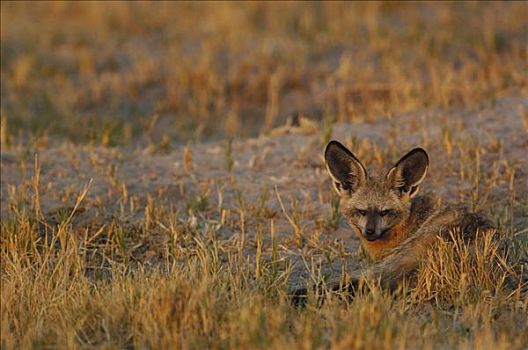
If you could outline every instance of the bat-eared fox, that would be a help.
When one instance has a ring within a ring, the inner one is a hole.
[[[438,207],[435,200],[429,196],[417,194],[428,170],[429,158],[426,151],[421,148],[414,148],[397,161],[384,175],[378,176],[371,175],[357,157],[338,141],[331,141],[325,149],[324,158],[332,183],[340,198],[340,210],[361,242],[363,248],[372,261],[372,265],[358,277],[358,280],[365,277],[378,278],[382,286],[393,289],[404,276],[412,274],[426,255],[428,250],[433,249],[438,236],[446,236],[455,229],[462,234],[464,240],[472,240],[478,231],[494,229],[492,223],[481,213],[470,212],[466,207],[459,205],[446,205]],[[300,288],[293,291],[295,303],[305,303],[307,288]],[[344,284],[335,282],[327,285],[331,290],[342,290]],[[346,288],[351,290],[358,281],[353,281]]]

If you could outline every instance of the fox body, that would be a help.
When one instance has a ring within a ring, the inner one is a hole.
[[[432,197],[418,195],[420,187],[426,175],[430,160],[425,150],[417,147],[406,154],[383,176],[370,176],[361,162],[344,146],[336,141],[331,141],[327,146],[325,152],[325,161],[335,189],[341,198],[342,213],[361,242],[364,249],[374,262],[364,275],[380,278],[381,283],[386,286],[394,286],[403,276],[412,272],[416,269],[428,250],[432,248],[438,235],[448,235],[451,229],[458,228],[464,235],[464,239],[473,239],[477,231],[493,228],[491,223],[482,213],[472,213],[462,206],[449,206],[437,207],[436,201]]]

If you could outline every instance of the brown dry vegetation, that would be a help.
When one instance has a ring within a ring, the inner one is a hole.
[[[528,7],[527,3],[241,3],[1,3],[1,268],[1,348],[446,348],[523,349],[528,347],[528,159],[527,37]],[[329,138],[341,139],[373,170],[383,171],[409,148],[418,145],[427,148],[432,162],[424,189],[489,213],[499,229],[494,237],[484,233],[474,245],[455,239],[438,240],[438,247],[424,260],[416,282],[391,295],[371,281],[370,291],[351,300],[330,295],[322,306],[312,295],[305,309],[293,308],[287,296],[290,285],[312,283],[350,274],[368,263],[339,212],[320,154]]]
[[[164,3],[101,4],[60,2],[56,3],[2,3],[2,116],[8,119],[9,134],[23,134],[38,137],[60,135],[76,142],[110,145],[133,143],[139,137],[172,140],[204,139],[213,136],[248,136],[282,123],[287,116],[299,114],[342,121],[367,120],[430,106],[448,107],[490,103],[498,97],[526,87],[527,55],[526,51],[527,11],[525,2],[501,3],[398,4],[388,3],[357,4],[289,3],[222,4]],[[158,114],[157,123],[149,119]],[[151,135],[142,133],[150,128]]]

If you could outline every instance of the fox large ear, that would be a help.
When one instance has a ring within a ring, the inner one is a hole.
[[[429,160],[426,151],[420,148],[415,148],[401,158],[392,169],[390,169],[386,176],[388,182],[390,186],[398,191],[402,195],[408,195],[410,199],[417,194],[421,183],[425,177],[429,164]]]
[[[367,174],[365,168],[357,158],[347,148],[337,141],[332,141],[326,146],[325,153],[325,161],[327,169],[331,177],[335,189],[340,196],[349,195],[353,192],[363,183],[367,180]]]

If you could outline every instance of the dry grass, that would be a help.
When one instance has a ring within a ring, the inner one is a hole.
[[[108,145],[153,142],[165,148],[174,139],[184,140],[226,136],[251,136],[282,123],[290,115],[304,114],[317,119],[329,118],[340,121],[368,120],[427,107],[469,106],[491,102],[498,97],[527,88],[527,6],[525,2],[421,4],[405,3],[278,3],[217,4],[163,3],[35,3],[2,3],[2,66],[2,114],[13,135],[21,134],[35,138],[60,136],[76,142]]]
[[[292,348],[381,349],[405,348],[527,349],[528,307],[528,165],[524,150],[528,145],[527,60],[527,3],[208,3],[1,3],[1,129],[2,159],[0,257],[1,348]],[[302,310],[291,305],[287,294],[292,280],[317,281],[347,273],[365,262],[339,213],[339,207],[318,155],[332,136],[345,142],[370,168],[380,169],[414,144],[426,147],[431,156],[431,169],[424,186],[450,200],[460,200],[474,208],[487,210],[499,228],[495,236],[483,232],[474,244],[456,238],[440,240],[411,283],[392,295],[369,280],[369,291],[352,299],[332,295],[320,306],[313,297]],[[307,115],[283,127],[287,117]],[[213,140],[218,142],[177,144],[181,141]],[[242,138],[268,132],[271,136],[249,139]]]
[[[163,267],[153,268],[147,264],[138,266],[130,262],[113,262],[107,278],[89,278],[88,274],[90,257],[96,254],[109,255],[111,250],[121,249],[116,242],[95,244],[87,237],[81,238],[68,227],[68,218],[51,231],[52,242],[47,242],[38,231],[38,221],[20,217],[9,223],[2,223],[2,348],[52,347],[57,348],[92,347],[183,348],[246,348],[321,347],[374,349],[401,347],[509,348],[520,349],[526,346],[525,331],[528,308],[528,297],[521,290],[519,272],[514,271],[516,260],[506,261],[489,235],[483,235],[471,259],[469,246],[458,240],[442,242],[419,273],[419,284],[408,293],[393,296],[373,286],[369,294],[358,295],[352,303],[338,299],[329,300],[321,307],[311,301],[305,309],[295,309],[288,300],[286,284],[289,269],[273,258],[274,247],[257,245],[257,255],[251,258],[241,257],[237,242],[229,244],[211,236],[204,239],[195,234],[194,240],[184,241],[177,254],[169,254]]]

